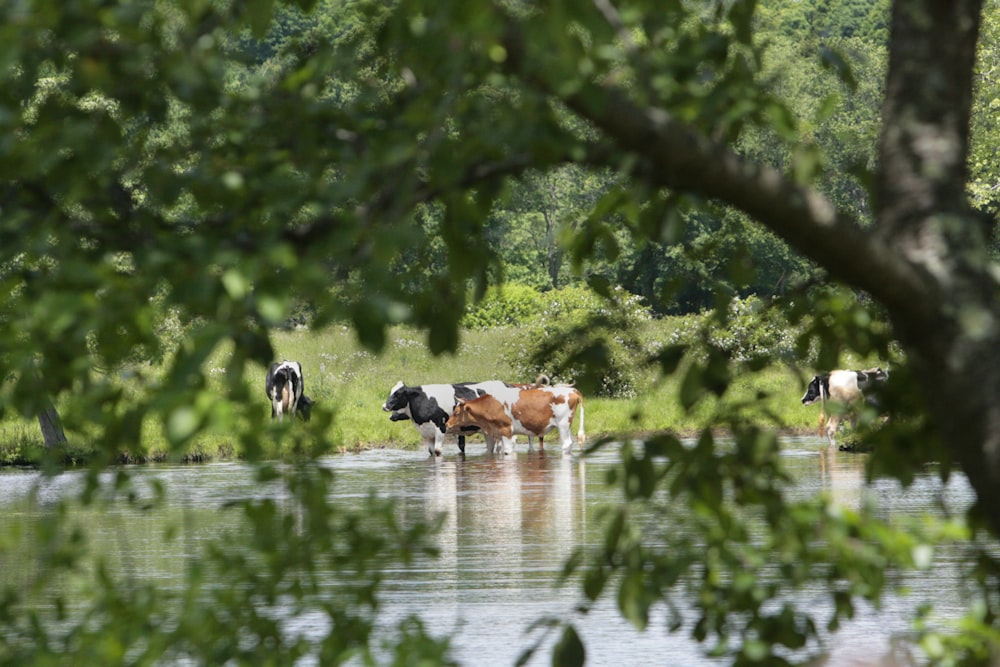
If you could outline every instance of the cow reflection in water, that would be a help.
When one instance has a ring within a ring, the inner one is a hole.
[[[474,572],[493,578],[498,562],[505,568],[520,567],[538,571],[550,581],[554,580],[564,561],[585,537],[585,464],[582,459],[534,452],[504,456],[484,456],[432,463],[428,469],[425,506],[429,520],[448,512],[438,536],[441,558],[437,566],[444,585],[467,578]],[[520,563],[510,561],[512,557],[519,558]]]
[[[821,490],[828,495],[833,504],[857,510],[861,508],[867,487],[864,473],[865,459],[853,453],[841,452],[832,448],[824,448],[819,451],[820,465],[820,476]]]
[[[439,555],[438,564],[444,571],[457,570],[457,544],[454,538],[457,532],[456,526],[458,501],[456,479],[456,465],[444,462],[429,466],[425,482],[423,505],[425,514],[425,519],[433,525],[440,518],[441,524],[438,540]]]

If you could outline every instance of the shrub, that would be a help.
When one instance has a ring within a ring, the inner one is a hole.
[[[735,361],[773,360],[783,358],[790,358],[794,355],[797,332],[777,308],[770,308],[755,295],[751,295],[743,299],[735,298],[729,304],[725,325],[713,329],[709,339],[713,345],[728,352]]]
[[[574,382],[586,393],[609,397],[630,397],[635,395],[646,356],[641,333],[651,314],[639,297],[617,288],[605,298],[584,287],[569,287],[543,294],[544,308],[538,316],[520,328],[507,338],[501,349],[501,357],[520,377],[534,377],[542,371],[556,381]]]
[[[544,307],[544,301],[541,294],[532,287],[520,284],[508,284],[498,288],[491,288],[482,300],[475,304],[468,306],[462,322],[463,326],[470,329],[485,329],[504,326],[518,326],[529,322],[540,315]]]
[[[706,357],[708,347],[724,353],[729,358],[738,362],[770,361],[793,358],[799,330],[786,319],[779,309],[770,307],[754,294],[742,299],[732,298],[721,322],[713,311],[670,318],[674,326],[665,343],[687,345],[700,357]]]

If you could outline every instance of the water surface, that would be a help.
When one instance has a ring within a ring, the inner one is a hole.
[[[618,492],[605,486],[606,473],[617,462],[617,451],[610,447],[585,458],[547,451],[492,458],[470,445],[466,458],[448,450],[442,459],[431,459],[423,452],[376,450],[330,457],[322,462],[335,472],[334,501],[356,507],[366,502],[370,492],[396,500],[403,521],[427,520],[445,514],[443,527],[436,539],[441,557],[387,573],[383,589],[383,619],[388,624],[416,613],[434,633],[453,634],[454,657],[463,665],[511,665],[540,635],[529,628],[541,617],[572,619],[585,644],[590,665],[712,665],[700,647],[683,633],[668,634],[661,609],[645,632],[637,632],[618,615],[612,598],[602,600],[583,617],[574,611],[582,600],[575,586],[555,587],[563,562],[577,546],[601,542],[599,518],[601,507],[620,502]],[[254,467],[239,462],[182,466],[153,466],[128,468],[151,494],[162,488],[166,501],[152,510],[125,501],[81,510],[94,545],[129,576],[153,579],[168,587],[182,587],[186,559],[196,556],[203,542],[240,527],[240,515],[224,509],[231,501],[254,497],[282,497],[281,486],[255,483]],[[863,456],[826,451],[817,438],[786,440],[782,456],[802,498],[825,492],[847,506],[857,506],[866,493],[889,515],[964,510],[973,496],[963,477],[955,475],[946,486],[929,471],[907,490],[892,482],[863,485]],[[959,585],[961,551],[939,553],[934,568],[909,581],[913,594],[907,598],[889,597],[881,610],[865,608],[830,641],[832,664],[862,664],[890,651],[894,641],[908,634],[907,618],[922,600],[932,600],[942,613],[958,615],[967,607]],[[85,472],[67,472],[49,480],[32,471],[0,471],[0,536],[17,526],[27,531],[50,514],[56,500],[81,486]],[[27,590],[37,570],[33,554],[15,544],[0,550],[3,567],[0,582]],[[323,618],[297,617],[288,631],[318,637],[326,631]],[[553,636],[529,664],[550,665]],[[176,531],[180,539],[163,539],[167,530]]]

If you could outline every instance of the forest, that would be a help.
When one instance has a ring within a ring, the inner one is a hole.
[[[506,185],[476,232],[497,254],[496,280],[546,291],[589,281],[619,287],[641,298],[657,314],[686,314],[710,309],[720,295],[743,297],[754,295],[766,301],[828,281],[825,272],[737,209],[675,193],[653,196],[636,208],[600,215],[613,209],[618,177],[613,169],[596,170],[570,164],[546,170],[526,170]],[[795,169],[804,176],[823,174],[816,187],[836,205],[867,226],[873,222],[871,195],[887,60],[888,0],[803,3],[787,0],[758,6],[753,26],[756,40],[768,47],[761,57],[759,77],[769,93],[788,106],[767,108],[772,125],[741,128],[736,144],[740,153],[782,169]],[[969,195],[977,210],[996,222],[1000,203],[997,112],[1000,95],[996,61],[987,56],[980,62],[972,116],[973,146],[970,161]],[[308,15],[292,7],[279,14],[263,40],[246,37],[239,44],[251,61],[247,75],[278,66],[290,47],[303,49],[310,39],[349,40],[354,16],[348,3],[327,2]],[[447,273],[445,242],[438,237],[441,211],[428,207],[419,210],[416,233],[422,237],[393,261],[391,273],[405,285],[424,285]],[[987,14],[982,54],[997,53],[995,20]],[[658,223],[657,233],[634,244],[632,227]],[[694,76],[707,54],[697,50],[685,55]],[[495,104],[508,104],[501,89],[482,91]],[[781,133],[799,135],[794,153],[782,141]],[[1000,246],[995,233],[990,244],[995,254]],[[350,280],[350,273],[340,272],[337,279]],[[691,103],[704,103],[692,93]]]

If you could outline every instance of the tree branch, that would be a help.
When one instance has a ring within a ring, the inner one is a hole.
[[[545,72],[536,71],[525,38],[515,19],[506,25],[504,43],[508,53],[507,70],[528,84],[561,101],[576,114],[594,124],[616,144],[641,160],[635,171],[649,184],[715,199],[748,213],[807,257],[828,269],[833,277],[866,290],[897,313],[906,313],[913,322],[931,323],[944,298],[927,272],[894,253],[884,238],[862,228],[817,191],[797,183],[774,168],[747,161],[723,143],[714,140],[672,117],[664,109],[639,107],[623,90],[611,84],[589,83],[569,95],[559,96],[559,86],[548,83]],[[617,169],[623,157],[619,153],[605,164]],[[924,299],[913,299],[912,294],[924,294]]]
[[[656,108],[640,108],[616,87],[595,85],[563,99],[567,106],[602,129],[643,161],[643,176],[646,181],[666,188],[688,192],[724,202],[749,214],[784,239],[801,253],[827,268],[835,278],[866,290],[891,307],[910,313],[915,319],[930,321],[940,300],[932,281],[915,267],[893,253],[884,240],[859,226],[856,221],[836,209],[831,202],[815,190],[798,184],[774,168],[748,162],[724,144],[714,141]],[[914,293],[924,293],[928,297],[918,304],[911,298]]]

